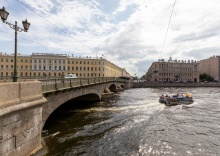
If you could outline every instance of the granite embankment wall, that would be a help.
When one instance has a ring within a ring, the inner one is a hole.
[[[41,148],[41,139],[42,117],[42,106],[46,101],[42,94],[41,89],[41,82],[35,81],[31,81],[27,82],[18,82],[0,83],[0,155],[9,156],[24,156],[33,154]]]
[[[158,87],[220,87],[220,83],[159,83],[151,82],[153,83],[147,82],[134,82],[133,84],[133,88],[143,88]]]

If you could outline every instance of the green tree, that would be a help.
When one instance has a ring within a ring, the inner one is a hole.
[[[200,73],[200,80],[203,81],[214,81],[214,78],[210,75],[206,73],[202,73],[201,75]]]

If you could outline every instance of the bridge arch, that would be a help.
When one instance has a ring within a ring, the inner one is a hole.
[[[112,84],[108,87],[111,92],[116,92],[117,90],[117,88],[115,84]]]
[[[61,91],[54,93],[49,94],[46,98],[48,102],[43,105],[42,116],[42,128],[43,128],[46,121],[53,112],[60,106],[67,102],[76,98],[81,98],[81,100],[86,97],[87,98],[91,98],[91,100],[94,100],[101,101],[102,92],[103,94],[105,89],[105,88],[109,88],[111,92],[116,92],[117,90],[117,85],[121,85],[123,83],[112,82],[108,82],[110,83],[106,83],[95,85],[91,85],[89,86],[72,89],[69,89]]]

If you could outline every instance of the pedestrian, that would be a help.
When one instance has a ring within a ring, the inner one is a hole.
[[[62,80],[62,83],[64,83],[65,74],[66,73],[62,72],[61,76]]]

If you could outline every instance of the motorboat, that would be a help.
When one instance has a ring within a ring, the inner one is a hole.
[[[185,105],[192,104],[194,102],[192,97],[188,92],[185,96],[178,94],[167,96],[169,95],[163,96],[164,95],[160,96],[159,103],[163,103],[168,106],[174,105],[185,104]]]

